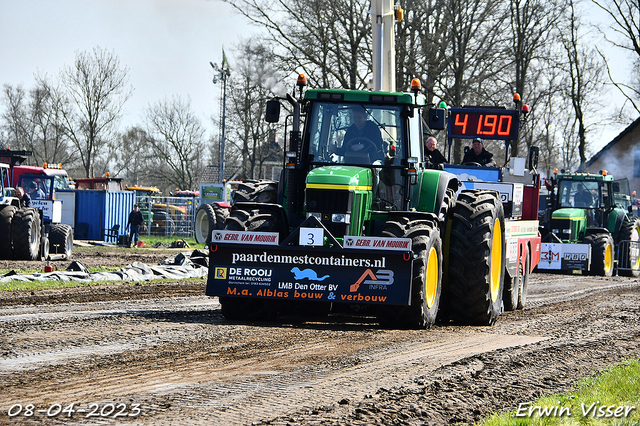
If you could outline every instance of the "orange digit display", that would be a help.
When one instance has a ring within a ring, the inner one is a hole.
[[[461,122],[459,121],[460,117],[463,114],[457,114],[455,120],[455,126],[462,126],[462,134],[466,134],[466,130],[468,119],[468,115],[466,114],[464,114],[464,120]]]
[[[512,116],[508,115],[509,116],[501,116],[499,122],[498,131],[498,135],[505,136],[509,135],[511,132]]]

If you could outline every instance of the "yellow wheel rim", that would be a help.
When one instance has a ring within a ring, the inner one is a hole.
[[[502,273],[501,269],[502,267],[502,233],[500,223],[498,219],[496,219],[493,228],[493,234],[490,261],[490,285],[491,299],[494,303],[497,300],[500,286],[500,280]]]
[[[605,251],[605,272],[608,273],[612,270],[613,266],[612,244],[607,244]]]
[[[639,241],[640,239],[640,230],[638,227],[634,227],[633,232],[631,237],[631,241]],[[635,263],[631,269],[636,270],[640,269],[640,254],[637,258]]]
[[[430,248],[427,259],[427,264],[425,282],[425,295],[427,307],[430,308],[432,307],[435,301],[437,292],[438,280],[438,258],[436,249],[433,247]]]

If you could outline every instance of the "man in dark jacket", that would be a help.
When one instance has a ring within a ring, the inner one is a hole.
[[[132,244],[136,247],[139,237],[139,233],[141,224],[144,223],[144,220],[141,212],[140,212],[137,204],[135,204],[132,211],[129,215],[127,224],[127,228],[131,227],[129,235],[129,248]]]
[[[384,159],[383,148],[383,143],[379,127],[375,122],[367,119],[367,112],[361,105],[352,107],[352,117],[353,123],[347,130],[344,136],[344,142],[341,148],[335,151],[339,155],[344,155],[349,152],[355,153],[360,152],[368,154],[371,161],[380,160]]]
[[[425,143],[424,160],[430,162],[431,166],[436,167],[441,164],[446,163],[446,160],[442,153],[437,149],[437,142],[436,138],[431,136],[426,139]]]
[[[463,164],[468,163],[475,163],[481,166],[495,166],[495,163],[493,159],[493,154],[492,154],[484,149],[483,142],[481,138],[475,138],[472,145],[472,149],[467,151],[464,155],[462,162]]]

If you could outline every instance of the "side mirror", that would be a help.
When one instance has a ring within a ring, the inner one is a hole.
[[[428,115],[428,123],[429,127],[433,130],[444,130],[446,127],[446,109],[442,108],[430,108]]]
[[[279,121],[280,109],[280,102],[277,100],[268,100],[266,106],[265,121],[269,123],[276,123]]]
[[[539,156],[539,148],[535,146],[531,146],[529,149],[528,160],[528,168],[529,170],[533,170],[537,169]]]

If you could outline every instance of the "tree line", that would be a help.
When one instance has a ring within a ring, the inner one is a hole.
[[[531,145],[539,146],[541,170],[549,175],[555,167],[578,171],[586,162],[599,129],[610,122],[627,123],[640,112],[640,82],[637,71],[640,63],[639,5],[629,0],[405,0],[401,5],[405,11],[404,19],[396,24],[396,90],[406,92],[413,78],[420,78],[428,101],[457,107],[468,105],[510,106],[512,93],[519,93],[531,109],[522,128],[520,139],[511,145],[511,156],[524,156]],[[118,127],[124,106],[132,94],[127,68],[120,65],[117,55],[99,47],[90,52],[77,52],[74,63],[64,68],[58,76],[37,75],[34,88],[4,84],[1,101],[4,109],[0,118],[0,142],[7,147],[32,150],[34,163],[61,163],[75,177],[101,176],[107,171],[133,184],[157,186],[168,192],[175,188],[196,189],[201,181],[217,181],[216,170],[220,160],[220,134],[209,135],[187,98],[176,96],[149,104],[141,124],[124,129]],[[274,135],[283,136],[284,129],[263,122],[266,100],[292,89],[295,75],[305,73],[311,87],[366,89],[370,87],[372,47],[369,1],[358,0],[225,0],[259,29],[261,36],[240,41],[234,49],[235,60],[227,80],[225,178],[269,178],[263,166],[269,159],[282,158],[282,141],[279,146]],[[636,72],[625,82],[612,79],[612,64],[606,53],[615,47],[628,52]],[[602,103],[602,93],[618,90],[628,101],[617,111]],[[608,27],[594,27],[589,19],[594,12],[608,18]],[[460,161],[465,141],[453,141],[452,162]],[[498,143],[486,145],[499,158],[504,158],[504,147]]]

